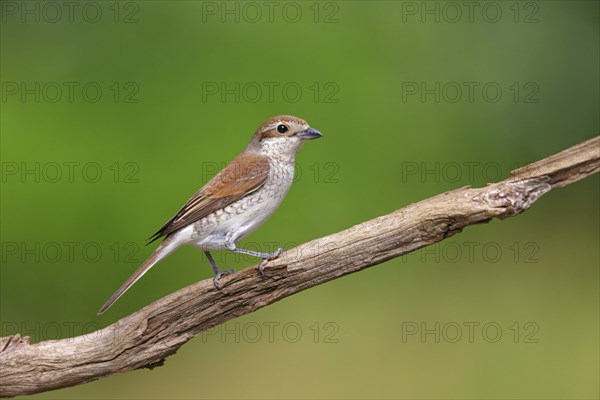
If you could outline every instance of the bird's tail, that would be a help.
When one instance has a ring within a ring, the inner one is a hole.
[[[172,236],[166,238],[146,260],[142,264],[122,285],[105,303],[98,312],[98,316],[102,314],[112,306],[120,297],[152,267],[178,247],[181,243]]]

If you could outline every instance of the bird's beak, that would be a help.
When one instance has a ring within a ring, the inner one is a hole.
[[[299,132],[295,135],[303,139],[308,140],[316,139],[322,137],[322,134],[317,130],[313,128],[309,128],[305,130]]]

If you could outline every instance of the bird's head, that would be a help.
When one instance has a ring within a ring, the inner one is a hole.
[[[319,131],[309,126],[307,122],[299,118],[288,115],[279,115],[271,118],[264,122],[257,130],[248,149],[254,151],[261,155],[270,156],[294,157],[297,152],[305,141],[320,138],[322,135]]]

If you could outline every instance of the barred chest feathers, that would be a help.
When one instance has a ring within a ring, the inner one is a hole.
[[[287,194],[293,181],[295,169],[293,163],[283,163],[273,159],[270,163],[269,178],[261,188],[224,208],[209,215],[196,223],[191,227],[193,231],[192,236],[196,246],[206,250],[216,250],[225,248],[227,243],[235,243],[243,239],[250,234],[275,212]]]

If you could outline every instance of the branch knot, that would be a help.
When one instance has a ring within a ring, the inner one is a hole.
[[[474,197],[473,200],[482,204],[487,207],[503,209],[503,212],[497,217],[504,218],[516,215],[521,213],[527,209],[539,198],[552,189],[547,176],[534,178],[511,181],[507,181],[499,184],[495,184],[493,189],[484,189],[482,194]]]

